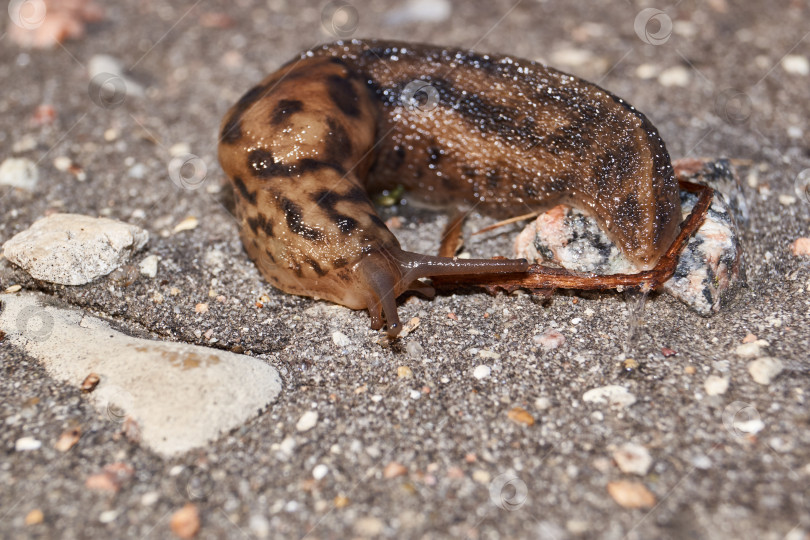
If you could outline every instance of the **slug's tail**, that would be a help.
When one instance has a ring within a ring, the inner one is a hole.
[[[390,337],[396,337],[401,330],[401,324],[397,313],[396,298],[406,291],[414,291],[429,296],[434,294],[434,289],[417,280],[436,276],[497,274],[525,273],[530,264],[524,259],[463,259],[433,256],[404,251],[397,247],[390,247],[385,249],[369,253],[357,264],[356,270],[367,287],[366,303],[372,322],[372,329],[380,329],[387,322],[387,332]]]

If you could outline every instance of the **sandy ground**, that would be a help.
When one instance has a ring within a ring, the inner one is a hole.
[[[129,334],[245,351],[278,368],[285,386],[277,402],[264,414],[205,448],[167,460],[130,441],[79,392],[50,379],[36,360],[0,342],[0,537],[163,537],[171,536],[169,518],[189,500],[200,510],[200,538],[242,537],[699,538],[805,538],[810,530],[810,416],[807,408],[810,311],[810,265],[790,252],[791,241],[810,234],[810,204],[793,189],[810,165],[808,7],[802,2],[780,2],[766,9],[758,2],[683,2],[644,14],[631,2],[499,1],[454,2],[443,21],[402,22],[385,2],[350,1],[358,22],[326,26],[348,34],[441,43],[537,59],[598,82],[643,110],[659,129],[673,157],[727,156],[752,162],[741,174],[752,217],[744,230],[748,284],[719,315],[703,319],[666,295],[650,298],[631,340],[634,300],[619,294],[559,294],[539,304],[527,295],[490,296],[476,291],[408,301],[399,308],[404,321],[419,316],[421,326],[395,346],[381,346],[366,314],[277,292],[264,283],[240,245],[216,160],[216,131],[223,113],[243,92],[300,50],[333,39],[322,23],[322,3],[236,1],[105,3],[105,19],[88,27],[86,37],[48,50],[24,50],[4,35],[0,52],[0,159],[17,154],[38,163],[41,178],[33,192],[0,186],[0,243],[50,211],[107,216],[143,226],[153,235],[144,252],[162,257],[157,278],[103,279],[85,287],[58,287],[35,283],[3,260],[0,264],[0,290],[15,284],[43,291],[109,320]],[[98,106],[88,90],[88,61],[99,53],[118,58],[145,91],[115,106]],[[385,210],[405,222],[398,233],[407,248],[432,252],[445,217],[404,207]],[[768,385],[756,384],[736,349],[749,333],[770,343],[761,353],[781,359],[785,370]],[[207,170],[202,189],[184,190],[171,182],[166,168],[179,143],[201,159]],[[111,463],[127,463],[134,471],[115,494],[88,489],[85,480]],[[609,385],[624,386],[637,400],[625,409],[583,401],[584,391]],[[623,472],[614,455],[626,442],[644,446],[653,462],[646,474]],[[504,253],[511,228],[470,244],[473,254]],[[52,448],[62,432],[78,425],[84,435],[68,453]],[[552,328],[566,336],[565,344],[546,352],[533,338]],[[646,508],[627,508],[616,501],[621,488],[641,495]],[[726,392],[709,396],[704,385],[711,375],[729,380]],[[52,104],[57,118],[44,126],[34,122],[36,108]],[[318,411],[317,425],[302,433],[295,426],[305,411]],[[85,179],[56,167],[64,155],[83,168]],[[172,235],[172,228],[190,214],[200,220],[195,229]],[[40,450],[17,451],[14,445],[25,436],[42,441]],[[534,425],[514,420],[516,406],[526,410]],[[336,330],[347,336],[348,345],[335,345]],[[210,302],[208,314],[194,312],[200,302]]]

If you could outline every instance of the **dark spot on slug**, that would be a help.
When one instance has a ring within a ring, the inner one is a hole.
[[[306,225],[302,222],[302,212],[300,206],[286,198],[282,198],[281,203],[281,208],[284,213],[286,222],[291,231],[309,240],[318,241],[323,241],[323,233],[319,230]]]
[[[338,258],[333,261],[333,267],[336,268],[341,268],[347,265],[348,261],[344,258]]]
[[[269,150],[263,149],[256,149],[248,153],[248,168],[254,171],[255,175],[260,178],[271,178],[277,176],[287,176],[289,172],[286,167],[279,163],[275,162],[272,154]]]
[[[500,186],[501,180],[501,175],[499,171],[495,169],[490,169],[492,170],[487,171],[486,175],[487,185],[490,189],[495,190]]]
[[[384,221],[375,214],[373,213],[368,213],[369,218],[373,224],[380,228],[387,229],[387,227]]]
[[[337,107],[345,114],[351,117],[357,117],[360,113],[360,109],[358,103],[358,96],[351,82],[346,79],[336,75],[330,75],[327,79],[328,94]]]
[[[401,167],[405,160],[406,156],[406,152],[404,147],[400,145],[396,145],[393,149],[389,156],[389,165],[390,169],[395,171]]]
[[[268,237],[274,237],[273,227],[273,223],[266,218],[263,214],[259,214],[254,218],[248,218],[247,222],[250,228],[257,234],[260,230],[264,232]]]
[[[301,174],[319,171],[323,169],[332,169],[342,176],[346,174],[346,172],[342,165],[338,163],[330,162],[308,158],[304,158],[294,165],[288,168],[288,174]]]
[[[443,154],[442,149],[437,146],[430,146],[427,150],[428,159],[430,164],[435,167],[439,162]]]
[[[334,216],[334,221],[339,230],[343,233],[347,234],[353,231],[357,226],[357,222],[354,218],[344,215],[338,214]]]
[[[323,270],[319,263],[313,259],[308,257],[303,260],[310,265],[318,276],[324,276],[328,271]]]
[[[281,124],[285,119],[294,114],[303,110],[303,104],[301,101],[292,99],[284,99],[279,101],[273,111],[271,118],[271,124],[276,125]]]
[[[242,197],[244,199],[251,204],[255,205],[257,201],[257,196],[256,192],[251,192],[247,187],[241,177],[235,176],[233,179],[234,185],[236,186],[237,190]]]
[[[347,131],[343,125],[334,118],[328,117],[327,122],[330,131],[327,146],[329,153],[329,159],[334,162],[341,162],[347,159],[351,156],[353,148],[351,139]]]
[[[265,253],[271,262],[274,263],[276,262],[275,258],[270,250],[265,250]]]

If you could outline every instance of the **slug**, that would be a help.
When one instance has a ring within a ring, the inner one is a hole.
[[[302,53],[248,91],[225,115],[220,129],[219,160],[234,188],[236,213],[245,250],[271,285],[289,293],[325,299],[356,309],[368,309],[374,330],[386,325],[391,337],[401,331],[395,299],[408,290],[432,293],[419,279],[433,276],[511,274],[527,271],[526,260],[480,260],[430,256],[405,251],[374,210],[369,193],[402,185],[412,197],[434,207],[462,211],[476,210],[499,218],[566,203],[589,213],[630,260],[643,269],[652,269],[679,233],[680,210],[677,184],[667,150],[654,125],[631,105],[596,85],[532,61],[421,44],[355,40],[324,45]]]

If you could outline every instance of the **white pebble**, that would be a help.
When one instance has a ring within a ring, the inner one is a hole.
[[[621,471],[628,474],[635,474],[643,477],[649,470],[653,461],[647,449],[640,445],[632,443],[626,443],[613,453],[613,457]]]
[[[707,456],[703,454],[700,454],[693,457],[691,461],[693,466],[698,469],[707,470],[711,468],[712,464],[711,459]]]
[[[501,355],[492,351],[485,349],[478,351],[478,356],[482,357],[480,358],[499,360]]]
[[[413,359],[420,359],[423,353],[423,348],[419,342],[411,341],[407,343],[405,348],[408,355]]]
[[[24,189],[29,191],[33,190],[39,178],[39,174],[37,166],[33,161],[25,158],[8,158],[0,164],[0,185],[4,185]]]
[[[102,512],[99,516],[99,522],[105,524],[113,522],[117,518],[119,514],[119,510],[110,510]]]
[[[479,365],[475,367],[473,372],[473,376],[477,379],[481,380],[487,378],[491,375],[491,368],[486,365]]]
[[[646,80],[651,79],[657,75],[659,70],[657,65],[651,64],[640,64],[636,69],[635,73],[638,78]]]
[[[545,397],[539,397],[534,400],[534,406],[539,410],[548,410],[551,406],[551,402],[549,398]]]
[[[310,430],[317,424],[318,420],[318,415],[317,411],[307,411],[301,416],[296,424],[296,430],[300,432],[304,432]]]
[[[328,474],[329,470],[328,466],[324,464],[318,464],[313,468],[312,475],[315,480],[320,480],[324,478]]]
[[[795,196],[782,194],[778,196],[778,198],[779,202],[784,206],[789,206],[795,204],[797,200]]]
[[[38,440],[32,437],[22,437],[15,442],[15,450],[19,452],[37,450],[41,447],[42,443]]]
[[[65,156],[59,156],[54,159],[53,164],[56,169],[63,172],[68,170],[72,166],[72,161],[69,157]]]
[[[541,347],[545,351],[553,350],[565,343],[566,339],[563,334],[556,330],[551,329],[546,331],[542,334],[533,336],[533,343]]]
[[[689,70],[683,66],[674,66],[662,72],[658,77],[658,82],[663,86],[668,87],[677,86],[684,87],[689,84],[691,77]]]
[[[807,57],[800,55],[786,55],[782,61],[782,66],[785,71],[791,74],[800,75],[806,75],[810,74],[810,62]]]
[[[157,491],[150,491],[143,494],[140,499],[141,506],[152,506],[158,501],[160,497],[160,493]]]
[[[736,421],[733,423],[733,427],[741,432],[749,434],[755,434],[759,432],[764,429],[765,425],[761,418],[757,417],[749,420],[743,421]]]
[[[264,516],[257,514],[252,514],[249,519],[249,528],[254,535],[259,538],[265,538],[269,537],[271,529],[270,523]]]
[[[742,357],[754,357],[762,355],[762,349],[769,346],[769,342],[761,339],[753,342],[742,344],[736,347],[735,352],[736,355]]]
[[[343,333],[339,331],[332,332],[332,339],[335,345],[339,347],[346,347],[351,344],[351,340]]]
[[[414,400],[418,400],[421,396],[421,392],[417,390],[412,390],[414,389],[410,390],[410,398]]]
[[[583,401],[587,403],[602,404],[607,404],[613,408],[625,408],[630,406],[636,402],[636,397],[625,388],[617,385],[607,385],[609,386],[600,387],[589,390],[583,394]]]
[[[726,377],[722,377],[714,375],[710,375],[704,382],[704,389],[707,395],[712,396],[724,394],[727,390],[729,385],[729,379]]]
[[[155,255],[151,255],[146,257],[140,262],[139,266],[139,270],[141,274],[147,277],[152,278],[156,276],[158,268],[158,264],[159,258]]]
[[[784,368],[782,361],[776,358],[770,357],[761,357],[749,363],[748,370],[754,381],[759,384],[766,385],[770,384],[774,378],[778,376]]]

